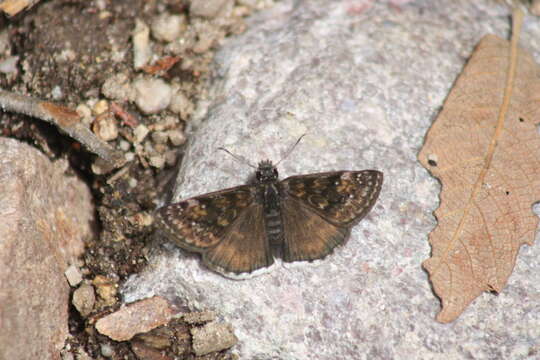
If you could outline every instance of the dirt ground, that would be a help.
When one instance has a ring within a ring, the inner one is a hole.
[[[63,358],[85,358],[141,359],[146,358],[229,359],[234,357],[225,351],[197,357],[191,351],[189,325],[179,322],[175,326],[175,334],[153,334],[158,338],[176,338],[175,346],[159,348],[162,358],[151,352],[152,341],[124,342],[119,343],[97,333],[93,326],[96,316],[112,311],[119,306],[119,298],[114,292],[107,297],[99,291],[100,284],[119,285],[130,275],[144,269],[149,249],[152,213],[181,160],[186,135],[184,131],[198,99],[203,94],[211,77],[211,61],[222,40],[245,29],[244,17],[257,10],[252,6],[231,2],[225,10],[209,16],[194,15],[189,2],[174,0],[43,0],[29,10],[20,13],[12,18],[0,16],[0,63],[15,58],[15,66],[0,74],[0,88],[55,102],[76,110],[88,118],[88,126],[116,149],[122,151],[130,160],[122,169],[103,175],[93,165],[97,157],[87,151],[76,141],[63,134],[54,126],[20,114],[4,113],[0,122],[0,133],[31,144],[52,159],[67,158],[71,166],[70,171],[82,177],[93,191],[99,225],[99,236],[88,243],[80,268],[85,279],[91,281],[98,290],[98,300],[89,315],[83,317],[72,305],[69,325],[71,337],[64,351]],[[121,91],[107,91],[106,86],[114,88],[123,78],[128,89],[134,80],[145,76],[160,79],[181,95],[179,105],[146,114],[131,96],[121,97]],[[151,28],[148,40],[152,55],[145,65],[136,69],[134,65],[134,31],[140,22]],[[183,42],[165,40],[157,35],[152,26],[162,14],[175,15],[181,22],[181,35]],[[151,348],[145,356],[137,346]]]

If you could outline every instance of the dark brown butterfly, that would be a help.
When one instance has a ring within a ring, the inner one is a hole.
[[[331,172],[294,176],[279,182],[277,168],[269,161],[261,161],[258,166],[254,183],[202,195],[160,208],[157,212],[158,225],[178,246],[189,251],[201,253],[203,261],[209,268],[229,277],[240,278],[259,269],[268,267],[274,263],[274,256],[280,256],[285,262],[310,261],[326,257],[335,247],[344,243],[350,234],[350,229],[368,213],[375,203],[380,192],[383,180],[382,172],[374,170]]]

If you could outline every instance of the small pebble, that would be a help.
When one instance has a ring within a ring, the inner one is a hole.
[[[104,96],[110,99],[121,101],[133,101],[135,98],[135,92],[131,85],[131,84],[127,75],[123,73],[119,73],[105,80],[101,90]]]
[[[133,178],[129,178],[128,183],[129,187],[133,189],[134,188],[138,185],[138,183],[137,179]]]
[[[187,26],[185,17],[177,15],[172,15],[164,13],[155,18],[151,25],[152,34],[154,38],[161,41],[170,42],[176,40],[180,35],[185,30]]]
[[[211,18],[215,17],[219,12],[230,0],[192,0],[191,2],[189,11],[191,15],[204,17]]]
[[[120,140],[119,144],[119,148],[123,151],[127,151],[131,148],[131,144],[127,141],[125,140]]]
[[[72,62],[76,59],[77,55],[72,49],[71,49],[68,48],[61,51],[56,58],[57,61],[61,63],[64,62]]]
[[[168,135],[166,132],[160,131],[156,131],[152,133],[151,138],[152,136],[152,141],[157,144],[164,144],[166,143],[168,139]]]
[[[116,120],[112,114],[104,114],[97,117],[94,121],[92,127],[93,132],[101,139],[105,141],[110,141],[116,139],[118,136],[118,128],[116,122]]]
[[[181,90],[174,92],[171,98],[169,109],[173,112],[180,115],[182,119],[186,120],[194,111],[194,105],[187,97]]]
[[[127,162],[133,161],[135,158],[135,154],[133,152],[129,152],[125,154],[125,158]]]
[[[150,31],[148,26],[140,19],[136,19],[136,24],[135,28],[133,32],[133,36],[134,66],[135,69],[139,69],[146,65],[149,61],[151,57],[152,53],[150,45],[149,38]]]
[[[116,298],[117,290],[116,283],[115,283],[106,277],[101,275],[97,275],[92,282],[95,287],[96,287],[96,291],[100,298],[102,299],[105,306],[109,306],[115,304],[117,300]]]
[[[156,153],[156,151],[153,145],[150,141],[145,141],[143,145],[143,150],[145,154],[150,155],[155,155]]]
[[[155,144],[154,147],[155,152],[160,153],[158,154],[163,154],[167,151],[168,147],[167,144]]]
[[[200,327],[195,327],[191,329],[193,345],[193,350],[197,356],[202,356],[216,351],[220,351],[231,347],[239,341],[234,334],[231,324],[212,322]]]
[[[150,157],[149,158],[149,164],[154,167],[157,168],[161,168],[164,166],[165,162],[165,157],[160,155],[154,155]]]
[[[135,137],[135,143],[140,143],[145,139],[149,132],[149,128],[142,124],[140,124],[133,130],[133,134]]]
[[[64,96],[62,90],[59,86],[56,86],[52,89],[51,94],[54,100],[61,100],[63,97]]]
[[[136,92],[135,103],[144,114],[152,114],[157,113],[167,108],[171,102],[172,93],[171,88],[166,82],[160,79],[145,77],[134,80],[133,86]]]
[[[178,155],[176,150],[170,150],[165,153],[165,159],[167,166],[172,167],[176,164],[177,159],[177,155]]]
[[[79,104],[75,109],[77,113],[78,113],[82,120],[82,123],[86,125],[90,125],[92,123],[93,119],[92,112],[91,110],[87,105],[83,104]]]
[[[170,116],[165,116],[163,120],[155,122],[155,123],[151,125],[153,131],[163,131],[171,128],[175,128],[178,127],[179,121],[179,120],[176,116],[172,116],[168,115]]]
[[[113,356],[114,354],[114,352],[112,348],[109,344],[101,344],[100,349],[102,357],[103,356],[107,358],[109,358]]]
[[[109,108],[108,102],[105,100],[98,100],[94,105],[92,109],[92,113],[96,116],[105,113]]]
[[[74,265],[70,265],[64,274],[66,277],[71,287],[74,287],[78,285],[83,280],[82,275],[78,268]]]
[[[96,298],[95,299],[95,294],[94,289],[91,285],[87,284],[82,284],[79,288],[75,290],[73,294],[72,303],[79,313],[84,317],[88,316],[92,311],[94,307]]]
[[[183,145],[186,141],[186,137],[183,131],[181,131],[178,129],[168,130],[167,133],[169,139],[174,146],[178,146]]]

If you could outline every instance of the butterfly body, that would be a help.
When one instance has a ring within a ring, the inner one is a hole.
[[[168,237],[185,250],[202,253],[203,262],[210,268],[227,276],[239,277],[274,264],[274,257],[281,257],[285,262],[310,261],[325,258],[337,246],[343,244],[349,236],[350,229],[367,214],[377,199],[383,182],[383,174],[377,170],[343,171],[294,176],[279,182],[277,168],[269,161],[261,161],[258,167],[254,183],[202,195],[160,208],[157,212],[158,222]]]

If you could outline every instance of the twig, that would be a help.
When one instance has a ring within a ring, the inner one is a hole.
[[[95,136],[86,126],[81,123],[81,118],[75,111],[64,106],[22,95],[2,90],[0,90],[0,106],[3,112],[12,112],[24,114],[50,123],[55,125],[69,136],[78,141],[91,152],[94,153],[109,163],[115,168],[122,166],[126,162],[125,158],[121,152],[115,150],[110,146]]]

